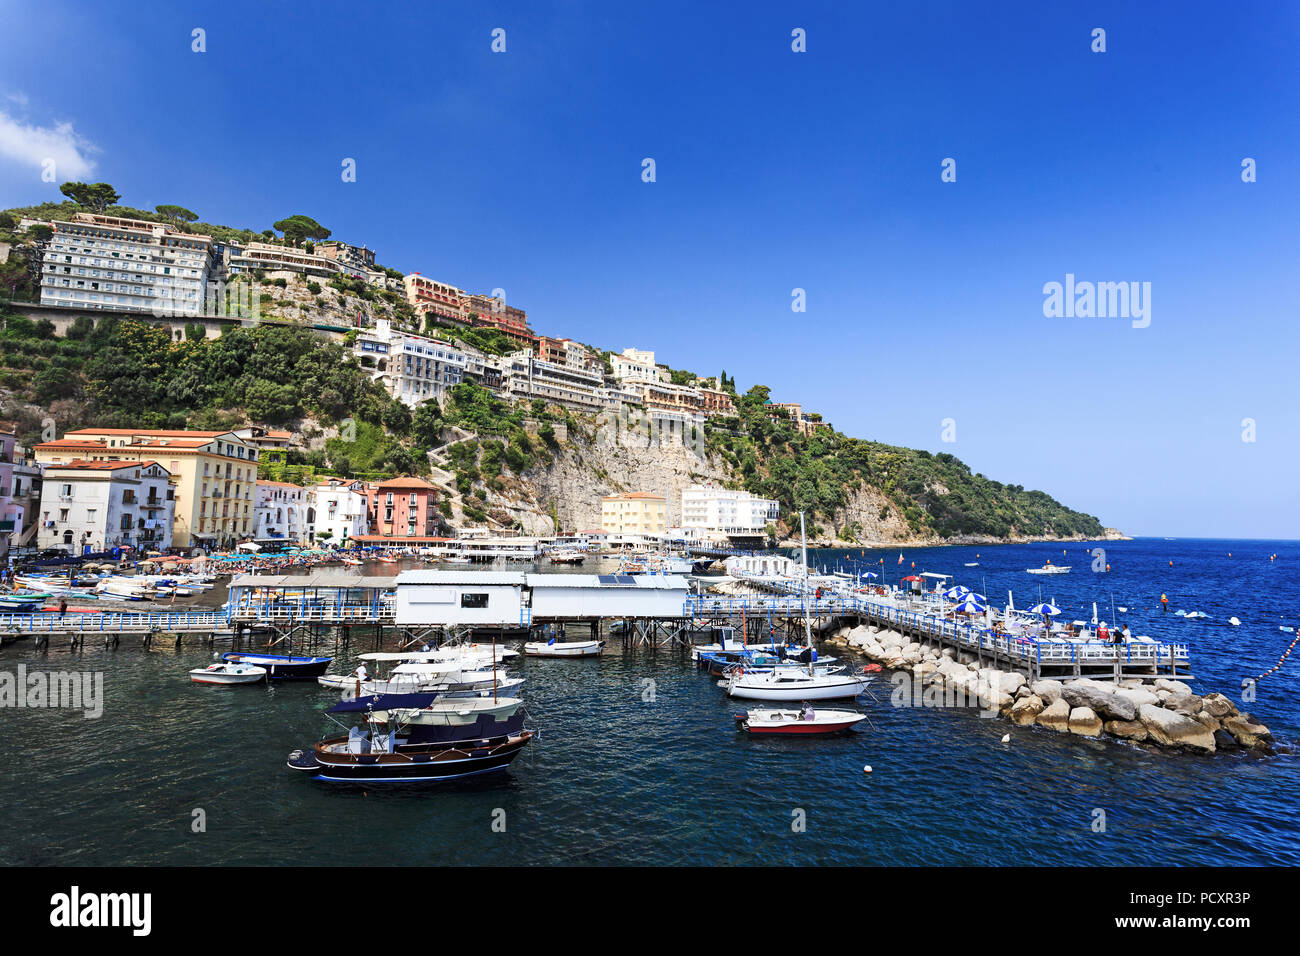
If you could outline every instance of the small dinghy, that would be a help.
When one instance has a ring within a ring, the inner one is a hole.
[[[604,641],[591,640],[567,642],[558,641],[542,642],[529,642],[524,644],[524,655],[531,657],[549,657],[554,658],[599,656],[603,651]]]
[[[189,672],[192,683],[214,685],[229,685],[255,683],[265,680],[268,672],[262,667],[245,664],[222,661]]]
[[[1049,563],[1040,568],[1026,569],[1026,573],[1038,575],[1055,574],[1064,574],[1070,572],[1072,566],[1057,566]]]
[[[866,718],[865,714],[849,710],[816,710],[806,705],[801,709],[753,709],[737,714],[735,718],[741,729],[751,734],[824,735],[845,732]]]

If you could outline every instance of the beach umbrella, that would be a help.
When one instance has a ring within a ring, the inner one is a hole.
[[[1034,606],[1029,609],[1031,613],[1042,614],[1046,616],[1054,616],[1061,613],[1060,609],[1053,605],[1046,603],[1041,603]]]
[[[944,592],[944,597],[950,600],[957,601],[961,601],[973,592],[964,586],[958,585]]]
[[[953,608],[954,612],[970,614],[984,614],[987,608],[979,602],[968,597]]]
[[[905,582],[920,582],[924,579],[916,575],[909,575],[900,579]]]

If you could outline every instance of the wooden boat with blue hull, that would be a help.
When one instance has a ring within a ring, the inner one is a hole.
[[[263,654],[251,652],[229,652],[222,655],[222,661],[247,664],[267,669],[267,680],[300,680],[313,679],[324,675],[332,661],[332,657],[311,657],[303,656]]]
[[[348,734],[326,738],[309,749],[291,752],[287,764],[292,769],[313,774],[314,779],[330,782],[389,783],[423,783],[470,777],[504,770],[533,738],[533,732],[524,728],[524,715],[518,713],[500,720],[485,714],[469,725],[401,724],[387,733],[366,733],[354,727]]]

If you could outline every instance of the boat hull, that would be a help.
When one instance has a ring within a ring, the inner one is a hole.
[[[329,740],[316,745],[314,756],[318,766],[313,775],[314,779],[334,783],[412,783],[435,782],[481,775],[505,770],[531,740],[532,732],[525,731],[504,741],[477,746],[469,744],[430,753],[359,754],[355,755],[331,753],[323,749]],[[291,762],[292,769],[311,770],[306,766],[296,766]]]
[[[865,685],[865,681],[847,679],[833,682],[813,683],[792,682],[788,684],[780,682],[747,682],[742,679],[729,681],[726,691],[730,697],[767,701],[803,701],[853,698],[859,695]]]
[[[592,657],[599,656],[603,651],[604,641],[586,641],[584,642],[557,642],[553,644],[548,644],[540,642],[532,642],[524,644],[524,655],[530,657],[559,658],[584,657]]]
[[[267,669],[267,680],[313,680],[325,674],[332,661],[330,657],[298,657],[238,652],[233,652],[222,655],[223,661],[247,664]]]

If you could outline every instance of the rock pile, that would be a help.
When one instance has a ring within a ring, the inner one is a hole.
[[[1089,679],[1027,681],[1023,674],[980,665],[973,655],[922,645],[890,629],[864,625],[839,629],[828,641],[854,648],[873,661],[896,672],[910,672],[913,681],[923,687],[925,702],[954,698],[969,702],[1023,726],[1038,726],[1050,730],[1087,737],[1109,736],[1135,743],[1189,752],[1212,753],[1222,750],[1247,750],[1273,754],[1274,744],[1269,729],[1241,711],[1223,693],[1196,694],[1188,684],[1177,680],[1128,678],[1117,684]]]

